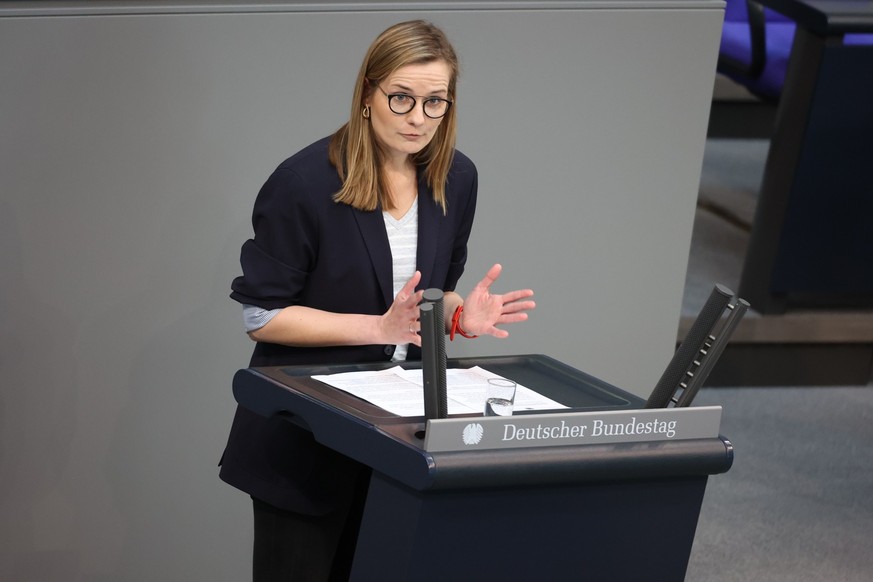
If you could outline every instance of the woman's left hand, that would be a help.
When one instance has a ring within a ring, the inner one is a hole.
[[[503,267],[499,264],[495,264],[489,270],[485,276],[474,288],[466,298],[463,305],[464,309],[459,323],[464,332],[475,335],[491,335],[498,338],[508,337],[509,333],[496,325],[525,321],[529,316],[526,312],[535,308],[535,302],[529,299],[535,293],[530,289],[512,291],[504,294],[494,294],[489,291],[491,286],[499,277]]]

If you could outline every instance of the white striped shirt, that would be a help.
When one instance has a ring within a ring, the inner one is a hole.
[[[393,217],[387,212],[383,212],[385,224],[392,256],[393,272],[393,294],[395,298],[405,284],[415,274],[418,233],[418,201],[417,196],[412,205],[405,215],[398,220]],[[402,344],[397,346],[391,361],[405,361],[408,350],[408,344]]]

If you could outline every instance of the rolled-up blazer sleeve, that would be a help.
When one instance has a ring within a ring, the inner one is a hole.
[[[282,308],[300,303],[309,275],[314,267],[318,254],[318,218],[316,209],[310,198],[307,186],[298,174],[291,170],[280,167],[269,178],[261,189],[255,203],[252,220],[255,236],[243,244],[240,257],[243,275],[233,280],[231,297],[240,302],[268,309]]]

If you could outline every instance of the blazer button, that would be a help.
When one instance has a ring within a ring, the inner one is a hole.
[[[384,349],[384,351],[385,355],[389,356],[393,356],[393,354],[395,350],[395,346],[391,345],[386,345]]]

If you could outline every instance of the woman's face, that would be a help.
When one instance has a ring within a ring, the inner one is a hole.
[[[449,65],[444,61],[440,60],[422,64],[414,64],[401,67],[382,81],[378,87],[373,87],[365,102],[371,109],[371,126],[378,142],[387,156],[395,161],[401,161],[425,148],[433,138],[442,118],[434,119],[424,114],[423,105],[424,99],[435,97],[449,100],[448,90],[451,74]],[[399,93],[415,97],[416,103],[409,113],[396,114],[389,107],[389,100],[386,95]]]

